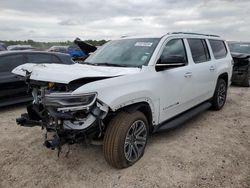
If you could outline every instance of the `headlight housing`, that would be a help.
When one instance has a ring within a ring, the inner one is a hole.
[[[78,94],[75,95],[70,93],[52,93],[45,95],[44,102],[44,104],[47,106],[64,107],[81,106],[85,106],[87,107],[93,105],[94,101],[95,102],[97,95],[97,93]]]

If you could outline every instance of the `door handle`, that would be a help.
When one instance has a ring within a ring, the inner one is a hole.
[[[186,72],[184,76],[186,78],[191,78],[192,77],[192,73],[190,72]]]
[[[212,71],[216,70],[215,69],[214,66],[211,66],[209,70]]]

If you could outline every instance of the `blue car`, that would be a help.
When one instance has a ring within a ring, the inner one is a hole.
[[[85,57],[87,54],[83,51],[76,45],[71,45],[73,46],[53,46],[47,51],[52,52],[57,52],[66,53],[70,55],[71,57],[76,58],[81,57]]]
[[[88,57],[89,53],[94,52],[97,48],[94,46],[83,41],[82,41],[78,38],[77,37],[74,41],[74,44],[70,46],[53,46],[47,51],[52,52],[57,52],[66,53],[73,57],[73,60],[78,60],[82,61],[86,58]]]
[[[78,57],[85,57],[87,54],[82,51],[78,46],[74,45],[70,46],[68,46],[67,50],[66,48],[66,53],[70,54],[71,56],[75,58]]]

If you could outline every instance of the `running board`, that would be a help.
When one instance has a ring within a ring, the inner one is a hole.
[[[209,102],[205,102],[181,114],[176,116],[177,117],[172,118],[169,120],[155,127],[153,133],[158,132],[174,128],[180,125],[190,119],[202,112],[210,108],[211,107],[211,103]]]

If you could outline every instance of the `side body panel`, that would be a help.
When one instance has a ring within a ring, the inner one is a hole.
[[[211,56],[211,60],[207,62],[199,64],[195,64],[192,60],[192,56],[187,41],[185,40],[185,45],[189,62],[187,66],[175,68],[163,71],[156,72],[155,65],[161,54],[163,45],[172,38],[182,38],[177,36],[175,37],[166,37],[161,40],[150,60],[149,66],[143,67],[141,72],[131,75],[127,75],[119,77],[111,78],[90,83],[83,86],[74,91],[73,94],[96,92],[98,93],[98,99],[105,103],[114,111],[127,105],[139,102],[147,102],[151,108],[153,116],[153,124],[156,125],[163,122],[168,119],[197,105],[213,96],[214,91],[218,75],[223,72],[227,72],[230,76],[230,67],[231,63],[229,54],[221,61],[223,62],[217,65],[208,43]],[[188,73],[191,72],[192,76],[190,77],[185,77],[186,73]]]

